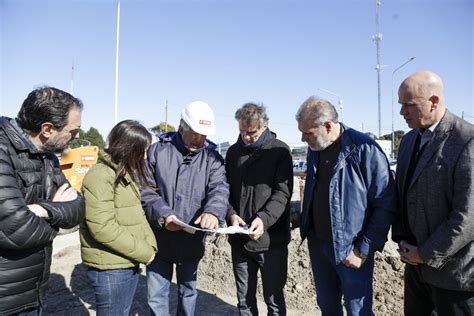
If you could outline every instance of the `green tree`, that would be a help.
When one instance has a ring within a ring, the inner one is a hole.
[[[400,143],[402,137],[404,136],[405,132],[401,130],[396,130],[398,131],[394,131],[394,149],[395,159],[397,156],[398,150]],[[381,136],[379,139],[388,140],[392,141],[392,133]]]
[[[156,135],[157,135],[164,132],[175,132],[176,130],[177,129],[173,126],[164,122],[160,122],[159,124],[148,129],[152,132]]]
[[[79,138],[74,140],[70,143],[70,147],[73,148],[77,148],[82,146],[86,146],[90,145],[89,142],[84,139],[84,137],[85,131],[81,129],[79,131]]]
[[[83,146],[97,146],[100,148],[98,149],[103,149],[105,145],[104,139],[97,129],[93,127],[92,127],[86,132],[85,132],[81,129],[79,133],[79,138],[71,142],[71,148],[75,148]]]

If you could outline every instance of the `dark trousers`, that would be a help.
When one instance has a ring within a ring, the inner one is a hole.
[[[448,290],[439,288],[431,285],[423,281],[419,267],[406,264],[404,278],[405,287],[404,296],[405,296],[404,305],[405,315],[410,316],[417,316],[432,315],[433,310],[437,316],[474,315],[474,292]]]
[[[283,289],[287,280],[287,268],[288,248],[285,246],[257,253],[251,252],[239,247],[232,247],[232,258],[234,274],[237,288],[238,306],[240,315],[258,315],[257,301],[256,297],[257,281],[257,272],[260,270],[262,281],[264,299],[268,310],[268,315],[286,315],[286,307]]]

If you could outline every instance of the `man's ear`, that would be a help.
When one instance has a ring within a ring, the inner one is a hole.
[[[435,110],[437,107],[439,103],[439,97],[436,95],[432,95],[429,99],[430,102],[432,103],[430,107],[431,110]]]
[[[328,134],[329,133],[330,133],[332,129],[333,128],[332,123],[331,121],[327,121],[323,123],[324,126]]]
[[[52,123],[46,122],[41,125],[40,135],[48,139],[52,136],[52,134],[55,129]]]

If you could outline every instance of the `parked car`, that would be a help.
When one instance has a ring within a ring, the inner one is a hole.
[[[307,166],[307,162],[302,160],[298,160],[300,161],[295,161],[293,164],[293,172],[296,173],[305,173],[306,171]]]

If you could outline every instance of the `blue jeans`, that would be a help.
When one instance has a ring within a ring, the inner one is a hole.
[[[157,316],[169,315],[169,299],[170,287],[173,274],[173,266],[176,264],[177,282],[178,288],[178,298],[177,315],[194,315],[196,302],[198,293],[196,287],[197,271],[199,260],[186,262],[177,262],[179,263],[170,262],[156,256],[154,261],[147,266],[147,277],[148,299],[148,304],[150,308],[151,315],[159,315]]]
[[[342,296],[344,296],[345,307],[347,311],[347,315],[373,315],[372,306],[373,287],[372,283],[374,264],[374,259],[373,255],[369,256],[361,268],[357,269],[349,268],[341,263],[336,266],[335,262],[333,245],[317,238],[311,232],[308,236],[308,241],[309,251],[317,295],[317,302],[323,315],[343,315],[343,311],[341,303]]]
[[[286,245],[281,247],[261,252],[250,252],[240,247],[236,246],[232,246],[232,260],[237,289],[238,307],[240,315],[258,315],[258,311],[256,295],[257,285],[257,273],[259,269],[261,273],[264,299],[266,303],[268,311],[267,315],[286,315],[286,307],[284,295],[284,289],[287,279],[287,269],[288,249]]]
[[[93,287],[96,301],[96,312],[98,316],[129,315],[130,310],[138,283],[140,273],[138,266],[137,268],[105,270],[99,270],[91,268],[88,268],[87,275],[89,280]]]

